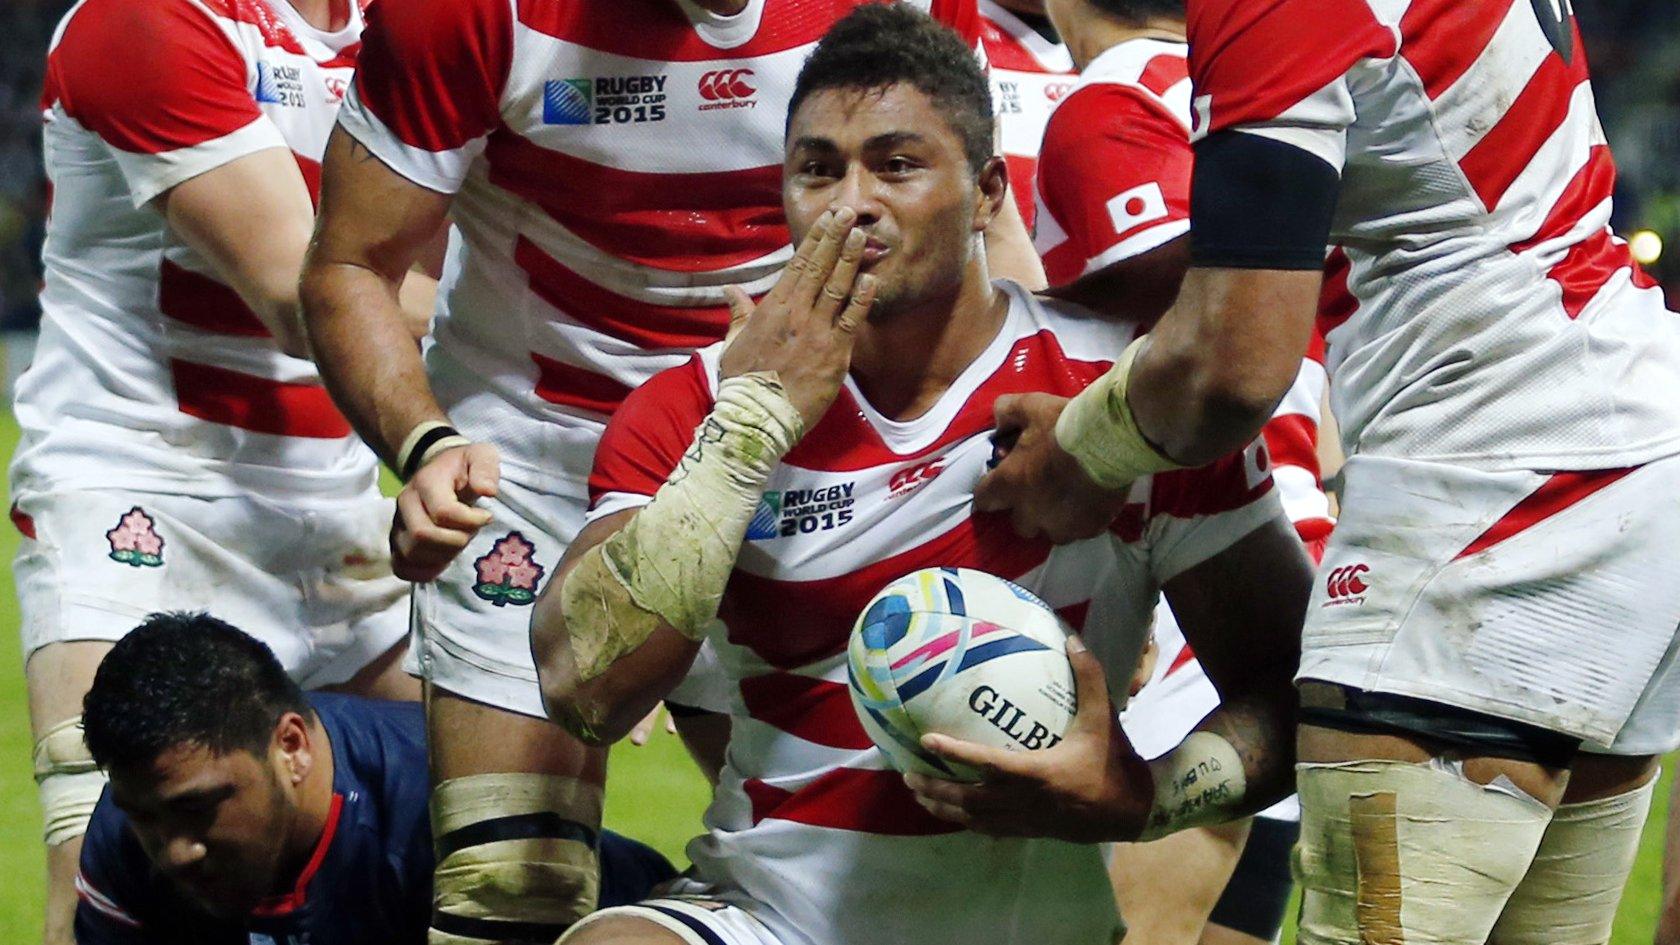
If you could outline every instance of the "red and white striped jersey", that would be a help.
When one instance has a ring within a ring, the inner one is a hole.
[[[24,435],[13,465],[13,486],[26,489],[126,487],[206,495],[351,495],[373,488],[376,461],[330,401],[311,362],[282,354],[254,315],[147,203],[182,182],[261,149],[290,148],[313,192],[325,143],[353,70],[363,12],[352,2],[344,29],[330,34],[314,29],[284,0],[82,0],[64,17],[49,52],[43,98],[45,163],[54,195],[44,250],[43,325],[33,364],[18,382],[15,409]]]
[[[738,284],[755,296],[768,290],[791,254],[780,192],[785,112],[802,62],[830,25],[867,0],[749,0],[743,12],[723,18],[685,0],[411,0],[393,16],[372,15],[358,74],[340,124],[397,172],[428,189],[455,195],[451,215],[456,228],[440,289],[440,312],[428,357],[433,389],[459,429],[498,445],[504,460],[531,487],[581,498],[601,426],[629,392],[661,369],[682,364],[693,350],[721,339],[728,321],[724,286]],[[928,10],[978,45],[976,0],[905,0]]]
[[[1029,24],[994,0],[980,0],[982,46],[990,67],[990,77],[1002,152],[1009,172],[1011,190],[1030,233],[1033,229],[1036,206],[1033,191],[1037,159],[1047,120],[1059,100],[1073,87],[1074,64],[1065,46],[1045,38]]]
[[[924,416],[899,422],[876,413],[849,378],[834,405],[773,472],[741,550],[710,639],[735,690],[730,757],[702,836],[688,849],[703,881],[743,893],[797,933],[787,940],[844,943],[1109,942],[1112,901],[1096,850],[1042,841],[997,841],[967,832],[923,812],[861,728],[847,695],[845,646],[858,612],[884,584],[911,571],[935,565],[974,568],[1010,578],[1037,593],[1083,634],[1122,691],[1145,641],[1161,584],[1234,544],[1261,524],[1281,517],[1262,443],[1203,469],[1165,473],[1132,484],[1130,500],[1105,536],[1061,547],[1019,538],[1004,515],[974,513],[971,496],[989,458],[993,402],[1001,395],[1037,390],[1070,397],[1104,372],[1136,326],[1072,315],[1004,281],[1011,306],[999,334]],[[714,346],[635,392],[608,426],[590,482],[594,518],[645,504],[674,468],[713,403],[719,348]]]
[[[1346,251],[1346,287],[1356,304],[1321,320],[1329,351],[1332,401],[1348,450],[1495,469],[1589,469],[1635,465],[1680,449],[1680,321],[1608,226],[1615,169],[1597,118],[1584,50],[1568,2],[1529,0],[1312,0],[1291,4],[1192,0],[1187,9],[1197,135],[1228,129],[1271,137],[1300,147],[1339,169],[1343,178],[1331,239]]]
[[[1119,43],[1093,59],[1048,120],[1036,183],[1040,206],[1036,241],[1051,285],[1065,285],[1088,273],[1146,253],[1188,233],[1192,152],[1189,139],[1191,89],[1184,43],[1142,38]],[[1328,501],[1322,490],[1316,446],[1326,382],[1322,342],[1315,338],[1296,380],[1264,430],[1284,508],[1306,542],[1322,542],[1332,528]]]

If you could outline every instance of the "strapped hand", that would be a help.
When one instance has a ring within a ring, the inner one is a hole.
[[[849,365],[855,334],[875,299],[876,281],[872,275],[858,275],[867,234],[853,228],[857,216],[850,208],[824,214],[810,230],[775,286],[756,306],[738,286],[728,289],[732,314],[730,336],[722,357],[721,376],[726,378],[757,372],[774,373],[810,430],[836,397]]]

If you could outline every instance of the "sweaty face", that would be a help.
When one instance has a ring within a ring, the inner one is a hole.
[[[194,900],[214,914],[236,917],[248,914],[260,901],[278,890],[285,841],[296,813],[270,760],[241,749],[218,755],[199,745],[189,743],[166,750],[146,771],[111,770],[113,799],[130,818],[132,828],[155,866]]]
[[[979,187],[965,156],[960,138],[926,94],[911,86],[895,85],[880,89],[826,89],[812,94],[801,103],[790,124],[785,152],[783,196],[795,246],[824,211],[851,207],[868,238],[862,268],[880,281],[870,320],[880,320],[926,299],[955,291],[977,247],[976,233],[985,226],[979,211]]]

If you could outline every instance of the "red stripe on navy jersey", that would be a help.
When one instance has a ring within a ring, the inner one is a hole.
[[[753,718],[811,743],[832,748],[861,750],[871,748],[873,743],[859,722],[846,685],[815,678],[784,673],[772,673],[741,679],[740,689],[747,712]]]
[[[1202,0],[1187,6],[1190,71],[1198,98],[1209,97],[1212,132],[1247,123],[1272,120],[1340,77],[1363,58],[1388,58],[1396,52],[1395,36],[1378,22],[1365,0]]]
[[[742,789],[751,802],[754,824],[766,819],[793,821],[813,826],[895,836],[924,836],[954,833],[964,828],[926,812],[915,800],[897,771],[840,768],[827,772],[794,793],[752,778],[743,782]]]
[[[1321,339],[1338,328],[1355,314],[1359,306],[1359,301],[1349,289],[1351,262],[1345,251],[1339,246],[1328,252],[1317,315],[1317,338]],[[1323,356],[1321,347],[1319,359],[1322,363]]]
[[[904,551],[835,577],[808,581],[785,581],[762,577],[737,569],[727,585],[720,612],[731,642],[747,647],[768,663],[785,670],[833,656],[845,649],[854,620],[873,596],[890,581],[925,566],[967,567],[1015,578],[1044,562],[1051,547],[1046,541],[1020,539],[1004,514],[976,513],[948,531]]]
[[[1150,59],[1140,74],[1139,83],[1157,97],[1163,97],[1173,87],[1188,78],[1188,64],[1185,57],[1177,54],[1161,54]]]
[[[513,59],[513,14],[506,0],[408,0],[400,4],[374,4],[369,10],[354,82],[360,99],[398,139],[412,147],[435,152],[456,149],[488,133],[500,124],[500,101]],[[612,18],[619,27],[629,21]]]
[[[1561,286],[1561,305],[1570,320],[1576,319],[1610,279],[1620,270],[1633,267],[1635,285],[1650,285],[1651,281],[1640,279],[1645,275],[1632,258],[1626,244],[1615,238],[1607,228],[1571,247],[1563,259],[1548,271],[1547,277]]]
[[[1623,478],[1639,467],[1603,470],[1559,472],[1551,476],[1532,493],[1523,499],[1454,557],[1455,561],[1484,551],[1562,512]]]
[[[612,168],[541,147],[504,128],[491,135],[486,151],[491,182],[540,207],[574,234],[616,258],[670,271],[703,272],[725,269],[769,255],[789,244],[789,233],[781,204],[781,165],[711,173],[643,173]]]
[[[257,917],[272,917],[290,914],[306,904],[308,887],[324,862],[338,827],[343,807],[343,796],[335,792],[331,799],[329,810],[323,829],[310,858],[298,876],[293,888],[286,895],[267,898],[251,910],[251,915]]]
[[[951,444],[994,426],[993,404],[998,397],[1019,393],[1044,392],[1071,398],[1112,366],[1108,361],[1082,361],[1068,357],[1048,328],[1018,340],[1003,364],[970,396],[948,427],[928,446],[911,454],[897,454],[887,447],[868,420],[861,414],[849,391],[842,390],[839,398],[808,435],[784,459],[789,465],[834,472],[861,470],[899,462],[940,451]]]
[[[260,433],[318,439],[336,439],[350,435],[351,427],[334,405],[324,388],[315,384],[285,383],[222,368],[171,358],[170,365],[180,411],[199,419]]]
[[[1427,96],[1432,100],[1437,98],[1469,69],[1485,50],[1516,0],[1480,0],[1473,2],[1458,0],[1412,0],[1400,22],[1402,55],[1421,79]]]
[[[1486,208],[1492,210],[1521,173],[1529,166],[1535,154],[1567,119],[1575,88],[1588,81],[1588,67],[1578,30],[1574,30],[1572,63],[1566,63],[1556,52],[1549,52],[1529,82],[1494,126],[1457,163]]]
[[[165,259],[160,270],[158,305],[162,314],[171,319],[214,334],[243,337],[270,337],[271,333],[233,289],[209,277],[186,269]]]
[[[1278,415],[1267,421],[1262,430],[1262,434],[1272,461],[1276,464],[1308,469],[1317,475],[1319,468],[1316,449],[1318,427],[1313,418],[1302,414]]]
[[[697,349],[722,339],[729,324],[728,305],[695,307],[661,306],[630,299],[604,289],[552,258],[526,237],[520,236],[515,243],[514,261],[526,272],[532,292],[578,323],[609,336],[644,349],[680,348]]]
[[[540,399],[564,407],[606,415],[611,415],[631,392],[631,388],[610,377],[587,369],[574,366],[533,352],[530,356],[539,370],[534,392]]]
[[[1565,236],[1591,211],[1612,196],[1616,177],[1616,169],[1608,145],[1596,145],[1589,149],[1589,158],[1572,178],[1534,235],[1528,239],[1512,244],[1510,248],[1513,252],[1520,253],[1549,240]]]
[[[128,2],[124,0],[89,0],[71,19],[49,57],[47,83],[66,112],[114,148],[134,153],[155,154],[199,145],[238,131],[262,116],[246,85],[246,61],[212,19],[188,2]]]

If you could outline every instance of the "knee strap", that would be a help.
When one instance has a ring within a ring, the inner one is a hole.
[[[528,942],[549,945],[573,923],[595,909],[599,886],[598,849],[602,788],[570,777],[519,773],[474,775],[441,782],[432,793],[431,814],[438,861],[434,871],[434,907],[430,945],[482,945],[486,943]]]
[[[56,846],[84,835],[107,781],[88,750],[83,737],[82,720],[79,715],[52,726],[33,747],[34,778],[38,786],[44,814],[44,840],[48,846]]]
[[[1302,809],[1301,834],[1292,866],[1303,889],[1299,942],[1303,945],[1461,945],[1484,942],[1508,899],[1527,871],[1552,813],[1545,805],[1504,782],[1483,787],[1467,778],[1459,764],[1438,759],[1425,763],[1371,760],[1339,764],[1299,764],[1297,781]]]

